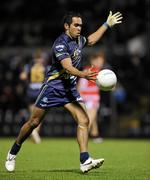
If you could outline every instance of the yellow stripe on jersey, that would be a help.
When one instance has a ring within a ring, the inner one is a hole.
[[[65,72],[65,69],[60,70],[62,71],[57,72],[51,76],[49,77],[47,81],[53,80],[57,78]]]

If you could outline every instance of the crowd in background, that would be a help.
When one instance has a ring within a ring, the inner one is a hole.
[[[115,99],[115,104],[117,111],[117,117],[122,117],[122,122],[121,126],[127,126],[126,121],[131,120],[131,130],[135,129],[135,135],[139,129],[135,127],[146,126],[146,134],[150,135],[150,85],[149,81],[150,75],[149,71],[150,63],[149,55],[150,56],[149,42],[150,38],[150,0],[139,1],[141,0],[120,0],[116,1],[112,0],[105,0],[101,1],[91,0],[73,0],[69,1],[65,0],[45,1],[14,0],[16,1],[5,0],[0,7],[1,14],[0,17],[0,73],[0,109],[3,110],[11,109],[16,111],[27,106],[25,99],[26,84],[18,78],[23,66],[31,61],[34,50],[38,48],[42,48],[47,62],[50,63],[50,49],[53,41],[61,32],[61,19],[64,13],[69,10],[76,10],[82,13],[85,21],[83,32],[90,33],[96,30],[101,23],[105,22],[105,21],[110,9],[114,12],[119,10],[124,15],[124,22],[113,31],[108,30],[107,35],[103,37],[102,41],[97,44],[94,49],[92,48],[89,50],[85,47],[82,65],[86,64],[87,57],[94,52],[102,48],[104,49],[107,61],[118,76],[118,85],[115,92],[113,92],[113,96]],[[104,92],[104,98],[106,96]]]

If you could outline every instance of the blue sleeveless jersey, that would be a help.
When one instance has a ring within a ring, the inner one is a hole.
[[[47,71],[45,81],[41,89],[41,91],[37,99],[36,103],[35,103],[37,107],[43,108],[47,108],[55,106],[61,106],[67,103],[74,101],[80,101],[81,99],[80,95],[79,94],[76,89],[77,77],[69,74],[65,71],[61,65],[60,61],[64,60],[66,58],[71,58],[72,64],[75,68],[79,69],[82,56],[82,50],[85,45],[86,41],[86,37],[80,36],[76,39],[73,39],[64,33],[58,37],[55,41],[52,47],[52,64]]]

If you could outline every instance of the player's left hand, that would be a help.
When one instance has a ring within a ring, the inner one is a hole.
[[[111,10],[110,12],[106,22],[110,28],[111,27],[115,25],[115,24],[119,24],[122,23],[122,18],[123,18],[121,13],[119,12],[118,12],[114,14],[113,15]]]

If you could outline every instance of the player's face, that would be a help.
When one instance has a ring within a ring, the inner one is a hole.
[[[103,57],[99,56],[97,57],[96,57],[92,59],[91,60],[91,65],[93,65],[98,68],[102,68],[103,64],[104,66],[104,61]]]
[[[44,64],[44,58],[40,57],[42,58],[37,58],[36,62],[39,64]]]
[[[73,17],[72,20],[72,22],[68,28],[68,32],[71,37],[76,38],[80,35],[82,27],[82,19],[79,17]]]

